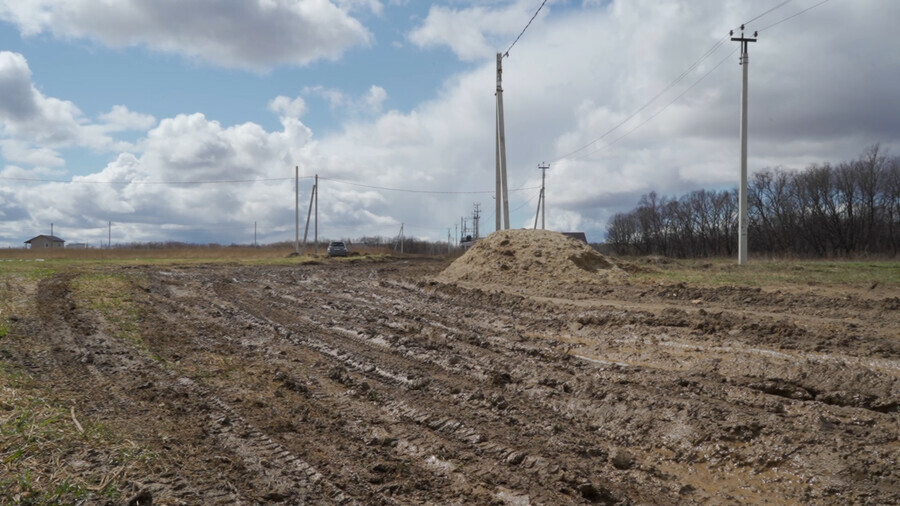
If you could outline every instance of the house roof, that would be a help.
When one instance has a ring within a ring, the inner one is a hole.
[[[64,242],[66,241],[58,237],[50,235],[39,235],[35,237],[24,242],[28,244],[29,244],[38,239],[42,238],[46,238],[53,242]]]
[[[583,232],[562,232],[562,234],[568,237],[587,243],[587,239],[585,233]]]

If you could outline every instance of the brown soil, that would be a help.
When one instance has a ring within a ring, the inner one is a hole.
[[[141,473],[118,476],[122,497],[162,504],[351,503],[378,504],[748,504],[895,504],[900,502],[900,315],[897,297],[871,300],[731,288],[647,285],[599,281],[617,268],[590,257],[585,271],[578,254],[551,269],[557,281],[505,283],[488,269],[462,275],[460,265],[426,261],[288,266],[220,266],[112,268],[131,281],[131,296],[140,309],[136,341],[116,337],[116,323],[72,298],[72,274],[44,279],[33,296],[36,312],[18,320],[3,343],[3,360],[18,365],[77,407],[82,424],[95,421],[160,456]],[[550,265],[551,250],[517,248],[512,237],[496,246],[532,262],[526,266],[510,262],[508,272],[525,278]]]
[[[445,283],[476,283],[481,286],[495,284],[510,287],[530,288],[539,290],[554,289],[566,284],[606,284],[612,280],[622,279],[627,275],[611,261],[583,242],[552,231],[523,229],[499,231],[479,241],[462,256],[441,272],[435,279]]]

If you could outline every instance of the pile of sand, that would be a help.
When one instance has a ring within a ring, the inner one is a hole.
[[[605,257],[583,242],[552,231],[523,229],[497,231],[476,244],[435,278],[438,282],[490,285],[517,286],[545,286],[550,284],[591,283],[608,281],[613,277],[620,278],[626,274]]]

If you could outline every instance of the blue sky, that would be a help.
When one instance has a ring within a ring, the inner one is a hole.
[[[0,0],[0,247],[17,247],[34,235],[53,229],[67,241],[100,244],[109,221],[114,222],[114,241],[250,242],[256,221],[262,242],[293,240],[293,168],[298,165],[304,178],[320,176],[320,232],[326,237],[394,236],[403,223],[408,235],[441,240],[478,201],[483,209],[482,232],[494,230],[494,55],[509,46],[541,4],[539,0],[456,0],[429,3],[398,0],[184,0],[177,2],[124,0],[111,4],[94,0]],[[549,0],[503,64],[510,181],[511,199],[513,227],[533,224],[541,162],[548,161],[547,219],[549,229],[587,231],[590,240],[602,240],[606,222],[613,213],[633,207],[644,192],[676,195],[699,188],[725,188],[737,185],[740,67],[726,31],[780,4],[784,0],[679,0],[581,1]],[[869,144],[880,143],[889,152],[898,145],[900,108],[895,90],[900,74],[900,58],[882,38],[900,16],[900,1],[792,0],[751,23],[749,29],[762,29],[759,42],[751,47],[750,171],[776,166],[799,169],[813,162],[837,162],[857,157]],[[311,180],[303,179],[300,200],[308,199]],[[434,193],[392,191],[372,187],[433,191]],[[242,183],[194,184],[190,181],[235,181]]]

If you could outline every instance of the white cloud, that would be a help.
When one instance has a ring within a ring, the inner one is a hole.
[[[319,86],[307,86],[301,91],[304,95],[323,98],[328,102],[332,110],[341,110],[353,116],[363,113],[370,114],[376,114],[381,112],[384,103],[388,97],[387,91],[383,88],[373,84],[364,95],[357,97],[353,97],[338,89]]]
[[[425,48],[440,46],[448,46],[461,60],[472,61],[494,58],[496,53],[508,48],[502,44],[510,44],[514,37],[534,13],[534,3],[520,0],[494,8],[481,6],[477,6],[460,9],[453,9],[441,6],[431,6],[428,15],[422,25],[409,32],[408,39],[417,46]],[[540,17],[546,16],[549,7],[545,7],[546,11],[542,10]],[[535,31],[540,28],[532,27]]]
[[[365,96],[364,100],[369,110],[376,113],[381,111],[383,103],[387,98],[387,93],[385,89],[379,86],[373,85]]]
[[[695,189],[731,188],[737,184],[740,69],[729,40],[682,81],[615,131],[603,135],[648,102],[734,26],[764,10],[749,2],[703,2],[667,0],[628,0],[583,7],[562,6],[533,26],[503,63],[510,189],[540,185],[539,162],[552,162],[547,175],[547,222],[554,229],[584,228],[590,240],[601,240],[606,219],[614,212],[635,207],[640,195],[651,191],[672,196]],[[395,236],[402,221],[410,234],[438,239],[478,202],[482,204],[482,231],[494,229],[492,193],[426,194],[349,186],[337,180],[391,188],[456,192],[494,190],[494,60],[486,59],[447,79],[431,98],[408,109],[385,108],[389,89],[373,86],[358,96],[325,87],[305,87],[298,98],[276,97],[269,106],[281,116],[281,130],[271,132],[253,123],[224,126],[199,113],[163,119],[138,142],[133,154],[124,154],[91,177],[98,181],[178,181],[289,178],[298,164],[304,176],[321,173],[320,213],[322,237]],[[893,88],[900,79],[900,54],[873,34],[889,33],[893,20],[900,18],[900,3],[887,0],[862,0],[852,3],[828,3],[760,35],[760,41],[751,47],[750,88],[750,171],[774,165],[800,168],[811,162],[852,160],[871,142],[900,150],[900,103]],[[38,185],[7,199],[0,212],[24,213],[36,224],[72,217],[71,226],[92,227],[109,219],[135,224],[120,231],[132,240],[176,239],[225,242],[251,236],[252,222],[258,220],[270,240],[293,238],[293,180],[229,185]],[[33,101],[0,105],[5,122],[16,128],[28,117],[50,117],[31,84],[28,68],[9,64],[19,79],[0,80],[0,86]],[[313,142],[311,131],[298,119],[309,97],[322,97],[347,116],[341,128]],[[536,189],[510,193],[513,225],[533,225]],[[53,143],[2,146],[5,151],[21,148],[19,158],[54,158]],[[800,10],[787,7],[761,20],[769,24]],[[516,3],[480,3],[478,8],[502,12]],[[480,28],[484,41],[508,29]],[[710,75],[679,99],[675,98],[709,71]],[[308,198],[309,181],[303,180],[301,199]],[[590,147],[572,156],[563,156],[595,140]],[[528,16],[509,32],[517,34]]]
[[[33,147],[28,143],[12,139],[0,140],[0,152],[7,161],[16,162],[41,167],[58,167],[63,166],[65,162],[58,152],[52,149],[44,147]]]
[[[146,130],[153,127],[156,123],[156,119],[151,115],[143,114],[131,111],[125,105],[114,105],[110,112],[99,115],[98,119],[105,125],[108,131]]]
[[[295,118],[301,117],[306,112],[306,104],[302,97],[297,97],[294,99],[284,96],[279,96],[269,102],[269,109],[272,111],[284,116]]]
[[[150,0],[120,0],[113,2],[100,2],[93,0],[74,0],[63,2],[52,0],[0,0],[0,18],[18,26],[23,35],[32,36],[48,32],[60,38],[88,38],[112,47],[146,46],[152,49],[194,57],[222,66],[258,70],[266,70],[279,65],[305,65],[320,59],[335,59],[352,46],[370,44],[373,36],[359,21],[349,15],[348,10],[365,7],[380,13],[380,3],[376,1],[342,0],[338,5],[328,0],[256,0],[223,2],[216,0],[183,0],[176,2],[163,2]]]

